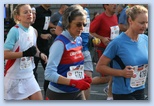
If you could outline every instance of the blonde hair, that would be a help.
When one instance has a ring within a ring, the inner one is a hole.
[[[13,13],[13,18],[16,24],[20,23],[19,22],[19,21],[16,16],[19,15],[20,15],[20,8],[25,5],[30,5],[28,4],[19,4],[14,8]]]
[[[144,13],[148,13],[147,7],[146,9],[144,6],[140,5],[134,5],[133,7],[129,8],[126,10],[127,19],[127,21],[129,17],[130,18],[134,21],[136,19],[137,15]],[[129,24],[129,23],[128,22],[128,24]]]

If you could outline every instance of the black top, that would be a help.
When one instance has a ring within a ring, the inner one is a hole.
[[[45,52],[49,45],[48,46],[49,42],[50,41],[42,39],[40,36],[42,34],[46,34],[50,33],[50,28],[48,27],[44,28],[45,23],[48,18],[50,23],[50,18],[52,13],[49,8],[48,10],[44,9],[41,5],[37,7],[36,8],[36,18],[35,22],[32,26],[38,31],[38,34],[37,45],[41,52]]]

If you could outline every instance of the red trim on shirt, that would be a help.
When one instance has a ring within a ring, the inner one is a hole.
[[[12,60],[8,60],[5,67],[4,76],[5,76],[10,67],[15,63],[16,59],[10,59]],[[15,51],[15,52],[19,52],[19,46]]]

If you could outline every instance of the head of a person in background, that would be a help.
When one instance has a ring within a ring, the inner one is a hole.
[[[103,4],[103,7],[105,11],[105,14],[108,16],[112,16],[114,13],[115,15],[116,9],[117,4]]]
[[[52,4],[41,4],[42,7],[47,10],[50,9],[51,5]]]
[[[64,30],[69,30],[67,31],[71,34],[70,35],[74,37],[74,38],[80,35],[81,35],[81,34],[83,30],[86,25],[86,21],[87,13],[80,5],[73,5],[69,7],[65,10],[65,11],[62,17],[63,18],[62,23],[62,24],[64,28]]]
[[[119,14],[125,7],[125,5],[123,4],[118,4],[116,9],[116,13]]]
[[[32,9],[33,19],[32,24],[35,22],[36,18],[36,10],[33,6]]]
[[[140,5],[136,5],[132,7],[127,9],[126,11],[128,26],[129,24],[129,29],[133,30],[135,33],[140,34],[144,33],[145,31],[148,27],[148,12],[147,8],[143,7],[145,6]]]
[[[60,7],[59,11],[61,15],[62,13],[63,15],[64,11],[68,8],[68,5],[66,4],[61,4]]]
[[[20,4],[16,6],[13,12],[13,17],[16,24],[20,23],[24,26],[28,26],[27,27],[32,23],[33,19],[32,10],[30,5],[28,4]]]

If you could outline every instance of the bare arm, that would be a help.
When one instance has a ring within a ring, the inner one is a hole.
[[[114,76],[119,76],[128,78],[133,77],[133,73],[134,71],[132,66],[126,66],[125,69],[121,70],[122,69],[115,69],[108,66],[108,64],[109,64],[111,60],[105,56],[103,55],[102,55],[99,60],[96,66],[96,71],[103,74]]]
[[[23,52],[13,52],[10,50],[4,50],[4,59],[12,59],[21,58],[23,56]]]
[[[100,39],[103,39],[104,37],[99,35],[95,33],[90,33],[91,35]]]
[[[55,26],[52,22],[50,22],[49,27],[52,28],[56,28],[56,24]]]
[[[99,38],[104,45],[106,45],[110,42],[110,38],[101,36],[95,33],[91,33],[94,37]]]
[[[42,34],[40,35],[42,39],[47,39],[47,40],[51,39],[52,35],[48,33],[49,34]]]

